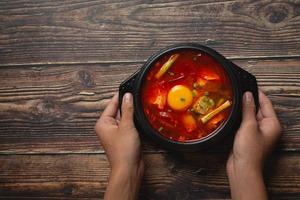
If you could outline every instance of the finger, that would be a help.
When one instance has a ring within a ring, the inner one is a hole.
[[[269,118],[262,123],[260,125],[261,132],[262,132],[266,140],[264,141],[269,144],[274,144],[279,139],[282,134],[282,128],[279,121],[277,119],[271,118]]]
[[[116,120],[119,120],[119,122],[121,118],[120,111],[120,110],[117,111]]]
[[[259,101],[261,113],[264,118],[277,118],[276,114],[273,107],[272,103],[266,95],[260,90],[259,91]]]
[[[263,119],[263,114],[262,116],[261,110],[259,110],[256,117],[257,117],[257,120],[260,121]]]
[[[117,113],[115,120],[116,120],[117,124],[120,124],[121,117],[120,110],[118,110]]]
[[[117,113],[118,107],[118,93],[114,95],[112,99],[111,99],[109,103],[103,112],[101,116],[101,118],[104,117],[110,117],[115,118]]]
[[[133,117],[134,115],[133,98],[132,94],[128,93],[126,93],[123,98],[122,102],[122,106],[121,108],[122,110],[121,123],[129,127],[134,127]]]
[[[253,97],[252,93],[247,91],[247,92],[244,93],[243,98],[243,110],[242,119],[242,123],[255,122],[256,122],[256,117],[255,106]]]

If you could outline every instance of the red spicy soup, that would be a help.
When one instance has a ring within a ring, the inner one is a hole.
[[[211,56],[199,50],[182,49],[170,52],[157,59],[153,64],[147,74],[141,92],[141,96],[144,113],[153,128],[167,138],[177,141],[186,142],[200,139],[210,134],[228,118],[232,105],[232,93],[231,82],[224,68]]]

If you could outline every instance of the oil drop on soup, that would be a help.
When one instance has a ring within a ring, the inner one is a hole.
[[[193,50],[183,49],[181,50],[173,51],[160,57],[159,59],[155,61],[148,72],[142,88],[141,95],[144,112],[152,127],[165,137],[177,141],[186,142],[199,139],[211,133],[227,119],[232,106],[232,92],[231,83],[227,74],[223,68],[214,58],[207,54],[198,50]]]

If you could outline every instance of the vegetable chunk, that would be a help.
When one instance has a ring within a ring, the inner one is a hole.
[[[184,115],[183,116],[183,123],[187,131],[187,132],[191,132],[196,130],[197,128],[197,124],[195,118],[190,114],[186,114]]]
[[[205,96],[201,96],[194,104],[192,108],[192,111],[198,114],[206,114],[215,104],[213,100],[214,99],[209,98],[208,96],[204,95]]]
[[[160,69],[155,75],[155,78],[158,79],[165,74],[168,70],[173,64],[179,56],[179,54],[175,54],[171,56],[167,62],[163,64],[163,65]]]

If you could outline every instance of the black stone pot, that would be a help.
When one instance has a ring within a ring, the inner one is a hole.
[[[197,151],[206,148],[219,142],[227,135],[234,135],[241,122],[242,110],[242,96],[245,91],[251,91],[254,97],[257,110],[258,110],[258,91],[256,79],[253,75],[239,67],[211,48],[195,43],[185,43],[168,47],[151,56],[143,66],[143,67],[130,76],[123,82],[121,84],[119,88],[119,107],[121,107],[122,97],[127,92],[133,93],[134,105],[135,124],[140,134],[144,134],[148,136],[163,147],[166,148],[177,151]],[[182,142],[174,141],[165,137],[152,128],[143,111],[140,93],[144,80],[149,69],[156,60],[166,53],[180,49],[192,49],[207,53],[217,60],[224,68],[230,78],[233,92],[233,103],[230,115],[227,120],[214,131],[207,136],[198,140],[190,142]]]

